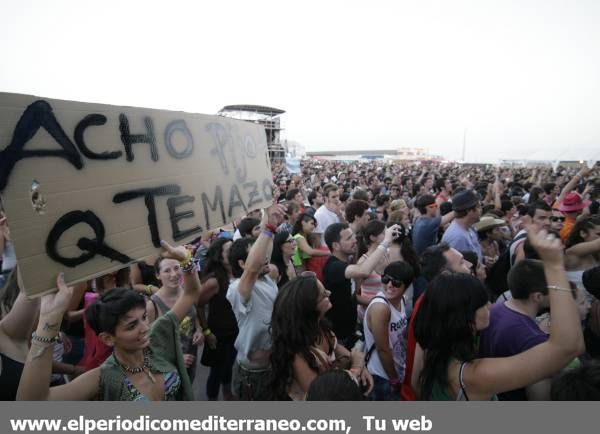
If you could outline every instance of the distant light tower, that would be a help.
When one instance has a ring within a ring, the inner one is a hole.
[[[462,155],[462,160],[463,164],[465,162],[466,146],[466,139],[467,129],[465,126],[464,131],[463,138]]]

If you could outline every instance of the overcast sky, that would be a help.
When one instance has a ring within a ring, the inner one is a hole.
[[[159,108],[211,114],[228,104],[260,104],[284,109],[285,138],[299,142],[309,150],[367,149],[418,145],[449,158],[460,159],[465,127],[468,161],[537,157],[600,158],[600,1],[488,1],[484,0],[442,1],[227,1],[43,1],[3,0],[0,5],[0,91],[90,102]]]

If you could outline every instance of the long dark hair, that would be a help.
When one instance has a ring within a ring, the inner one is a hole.
[[[482,283],[471,275],[458,273],[444,272],[433,280],[424,295],[422,303],[415,319],[415,337],[417,341],[425,351],[425,358],[423,368],[419,380],[420,398],[426,400],[430,399],[434,385],[438,384],[445,389],[448,384],[448,367],[451,360],[455,359],[462,362],[473,360],[477,354],[474,321],[476,310],[485,305],[488,301],[487,293]]]
[[[369,236],[377,236],[385,231],[385,223],[379,220],[370,220],[359,233],[357,237],[358,245],[358,258],[359,258],[368,251],[369,246],[372,242]]]
[[[325,319],[320,319],[317,307],[320,291],[315,277],[299,277],[290,281],[281,288],[275,300],[272,313],[270,329],[272,342],[271,358],[272,374],[270,390],[273,394],[273,399],[287,399],[289,386],[293,379],[293,362],[296,355],[302,356],[310,368],[317,372],[319,371],[319,365],[311,350],[324,336],[328,339],[332,336],[331,327]],[[333,349],[333,342],[330,342],[330,348]]]
[[[229,277],[227,269],[223,261],[223,251],[224,245],[232,241],[225,238],[219,238],[213,242],[207,251],[206,256],[206,262],[202,272],[202,277],[206,278],[214,276],[218,283],[220,293],[227,291],[229,286]]]
[[[583,231],[587,232],[594,229],[595,226],[600,226],[600,216],[589,216],[583,218],[576,222],[571,231],[565,243],[565,247],[569,248],[577,244],[584,242],[584,239],[581,237],[580,232]]]
[[[313,220],[316,228],[317,222],[316,218],[312,215],[307,213],[302,213],[304,214],[300,214],[294,225],[292,230],[292,234],[295,235],[299,233],[306,237],[309,234],[305,234],[302,229],[302,223],[305,222]]]
[[[282,249],[283,244],[286,243],[290,236],[290,233],[287,231],[280,231],[275,235],[273,243],[273,248],[270,263],[274,264],[277,268],[279,273],[279,287],[283,286],[288,281],[287,272],[287,265],[284,261]]]
[[[403,261],[407,262],[413,269],[415,278],[419,277],[421,270],[420,259],[413,246],[409,235],[406,227],[401,223],[391,222],[386,223],[386,227],[389,227],[397,223],[400,227],[399,236],[392,241],[392,243],[400,246],[400,251]]]

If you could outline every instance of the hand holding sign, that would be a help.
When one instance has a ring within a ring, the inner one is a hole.
[[[64,273],[60,272],[57,277],[56,280],[58,291],[54,293],[44,295],[41,300],[40,317],[38,329],[43,328],[44,333],[53,336],[57,334],[64,315],[69,306],[73,293],[73,288],[66,285],[64,278]]]
[[[184,246],[172,246],[168,243],[162,239],[161,244],[162,249],[161,254],[162,257],[170,259],[174,259],[178,261],[183,261],[189,256],[190,250]]]
[[[115,270],[156,253],[162,238],[175,245],[191,241],[206,231],[217,228],[271,202],[272,175],[269,165],[264,127],[244,121],[206,115],[45,99],[32,96],[0,93],[0,104],[5,122],[0,128],[0,187],[4,208],[9,218],[17,259],[22,269],[29,297],[49,292],[56,288],[55,275],[64,270],[67,282],[80,282]],[[7,228],[0,223],[0,231]]]

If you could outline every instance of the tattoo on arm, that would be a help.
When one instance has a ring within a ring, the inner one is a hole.
[[[47,321],[44,325],[43,330],[46,331],[55,331],[59,330],[60,324],[61,323],[47,323]]]

